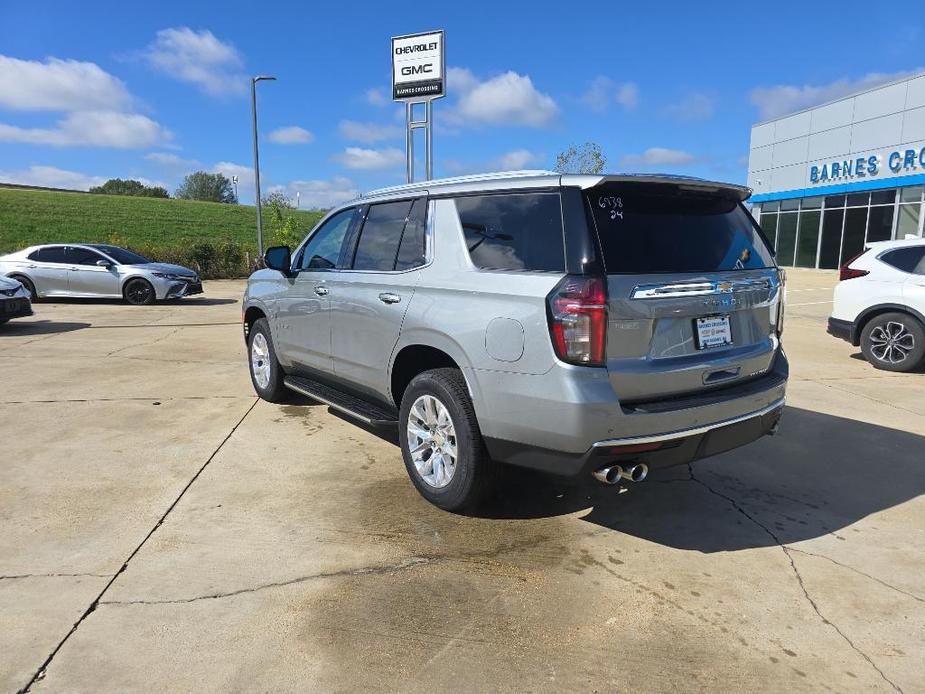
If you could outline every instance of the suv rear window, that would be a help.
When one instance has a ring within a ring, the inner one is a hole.
[[[925,275],[925,246],[914,246],[916,247],[902,248],[889,251],[880,256],[880,259],[891,266],[904,272],[921,275]]]
[[[600,240],[606,271],[611,274],[708,272],[773,267],[773,256],[750,216],[736,199],[713,194],[683,191],[673,185],[633,184],[606,184],[587,191],[586,197]]]
[[[466,196],[455,200],[466,243],[472,262],[481,269],[496,270],[563,271],[565,267],[563,230],[560,197],[558,193],[524,193]]]

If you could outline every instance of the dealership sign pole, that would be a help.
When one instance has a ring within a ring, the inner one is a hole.
[[[406,106],[406,159],[407,179],[409,183],[414,182],[414,130],[421,128],[425,129],[425,176],[428,181],[433,178],[433,100],[445,97],[445,51],[444,30],[392,37],[392,86],[393,100],[404,102]],[[424,120],[415,120],[414,105],[424,105]]]

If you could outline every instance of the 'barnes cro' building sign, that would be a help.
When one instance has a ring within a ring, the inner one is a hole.
[[[841,160],[835,160],[812,165],[809,169],[809,179],[812,184],[845,182],[877,177],[881,175],[903,175],[921,172],[925,173],[925,147],[918,149],[895,150],[883,155],[873,155]]]
[[[393,100],[412,101],[422,101],[443,97],[445,92],[444,31],[437,31],[425,33],[401,36],[392,38],[392,76]]]

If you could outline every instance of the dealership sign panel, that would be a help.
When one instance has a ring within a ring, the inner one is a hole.
[[[425,33],[401,36],[392,38],[392,84],[393,100],[404,101],[423,101],[443,97],[445,93],[445,71],[444,36],[443,30]]]

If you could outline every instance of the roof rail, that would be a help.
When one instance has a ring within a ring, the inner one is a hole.
[[[357,195],[357,199],[377,197],[382,195],[426,189],[444,185],[449,185],[461,183],[487,181],[500,179],[558,175],[556,172],[545,170],[518,170],[512,171],[475,174],[455,177],[428,180],[378,189]]]

